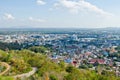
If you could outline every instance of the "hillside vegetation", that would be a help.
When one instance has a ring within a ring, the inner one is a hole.
[[[61,63],[55,63],[48,58],[44,53],[43,55],[44,51],[42,51],[38,50],[39,48],[36,49],[29,48],[31,49],[29,50],[16,50],[4,51],[0,50],[0,61],[3,62],[4,62],[11,66],[10,70],[6,73],[4,75],[0,76],[0,80],[15,80],[13,76],[20,74],[28,73],[28,72],[32,71],[32,67],[33,67],[37,68],[37,72],[31,76],[29,77],[24,77],[24,80],[120,80],[120,78],[115,76],[113,73],[109,72],[104,72],[104,74],[98,74],[94,71],[89,70],[81,69],[76,68],[69,64],[67,65],[62,61],[59,62]],[[15,79],[18,80],[23,80],[23,77],[22,79],[20,78]],[[32,51],[37,50],[36,52],[38,53],[36,53]],[[45,48],[41,48],[40,49],[44,49],[47,50]]]

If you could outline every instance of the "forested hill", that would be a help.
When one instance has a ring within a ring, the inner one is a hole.
[[[0,49],[3,50],[9,49],[10,50],[20,50],[22,47],[23,46],[17,43],[18,42],[14,43],[8,43],[0,42]]]

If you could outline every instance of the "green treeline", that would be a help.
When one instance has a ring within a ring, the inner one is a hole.
[[[15,43],[8,43],[0,42],[0,49],[3,50],[8,50],[6,49],[13,50],[20,50],[22,46],[23,45],[18,44],[17,42]]]

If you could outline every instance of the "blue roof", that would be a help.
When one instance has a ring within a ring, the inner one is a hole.
[[[65,59],[64,61],[67,63],[71,63],[73,61],[70,59]]]
[[[106,56],[110,55],[109,54],[109,53],[105,51],[102,53]]]

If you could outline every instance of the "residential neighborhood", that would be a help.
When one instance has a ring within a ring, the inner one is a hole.
[[[48,51],[45,52],[49,53],[46,55],[54,62],[58,63],[62,60],[63,61],[67,64],[71,64],[76,67],[80,68],[88,68],[94,70],[100,65],[104,65],[104,70],[107,70],[116,72],[116,75],[119,76],[120,74],[120,62],[119,49],[116,49],[119,47],[120,43],[120,37],[119,32],[115,31],[117,32],[113,34],[112,32],[108,30],[104,31],[98,30],[99,31],[90,30],[89,33],[86,29],[86,31],[73,31],[66,33],[63,32],[59,33],[55,33],[51,32],[49,33],[43,32],[45,33],[37,32],[24,32],[13,34],[14,33],[8,34],[0,35],[0,41],[6,43],[17,43],[21,45],[22,43],[22,47],[21,49],[26,47],[27,46],[46,46],[50,48],[51,48],[52,52]]]

